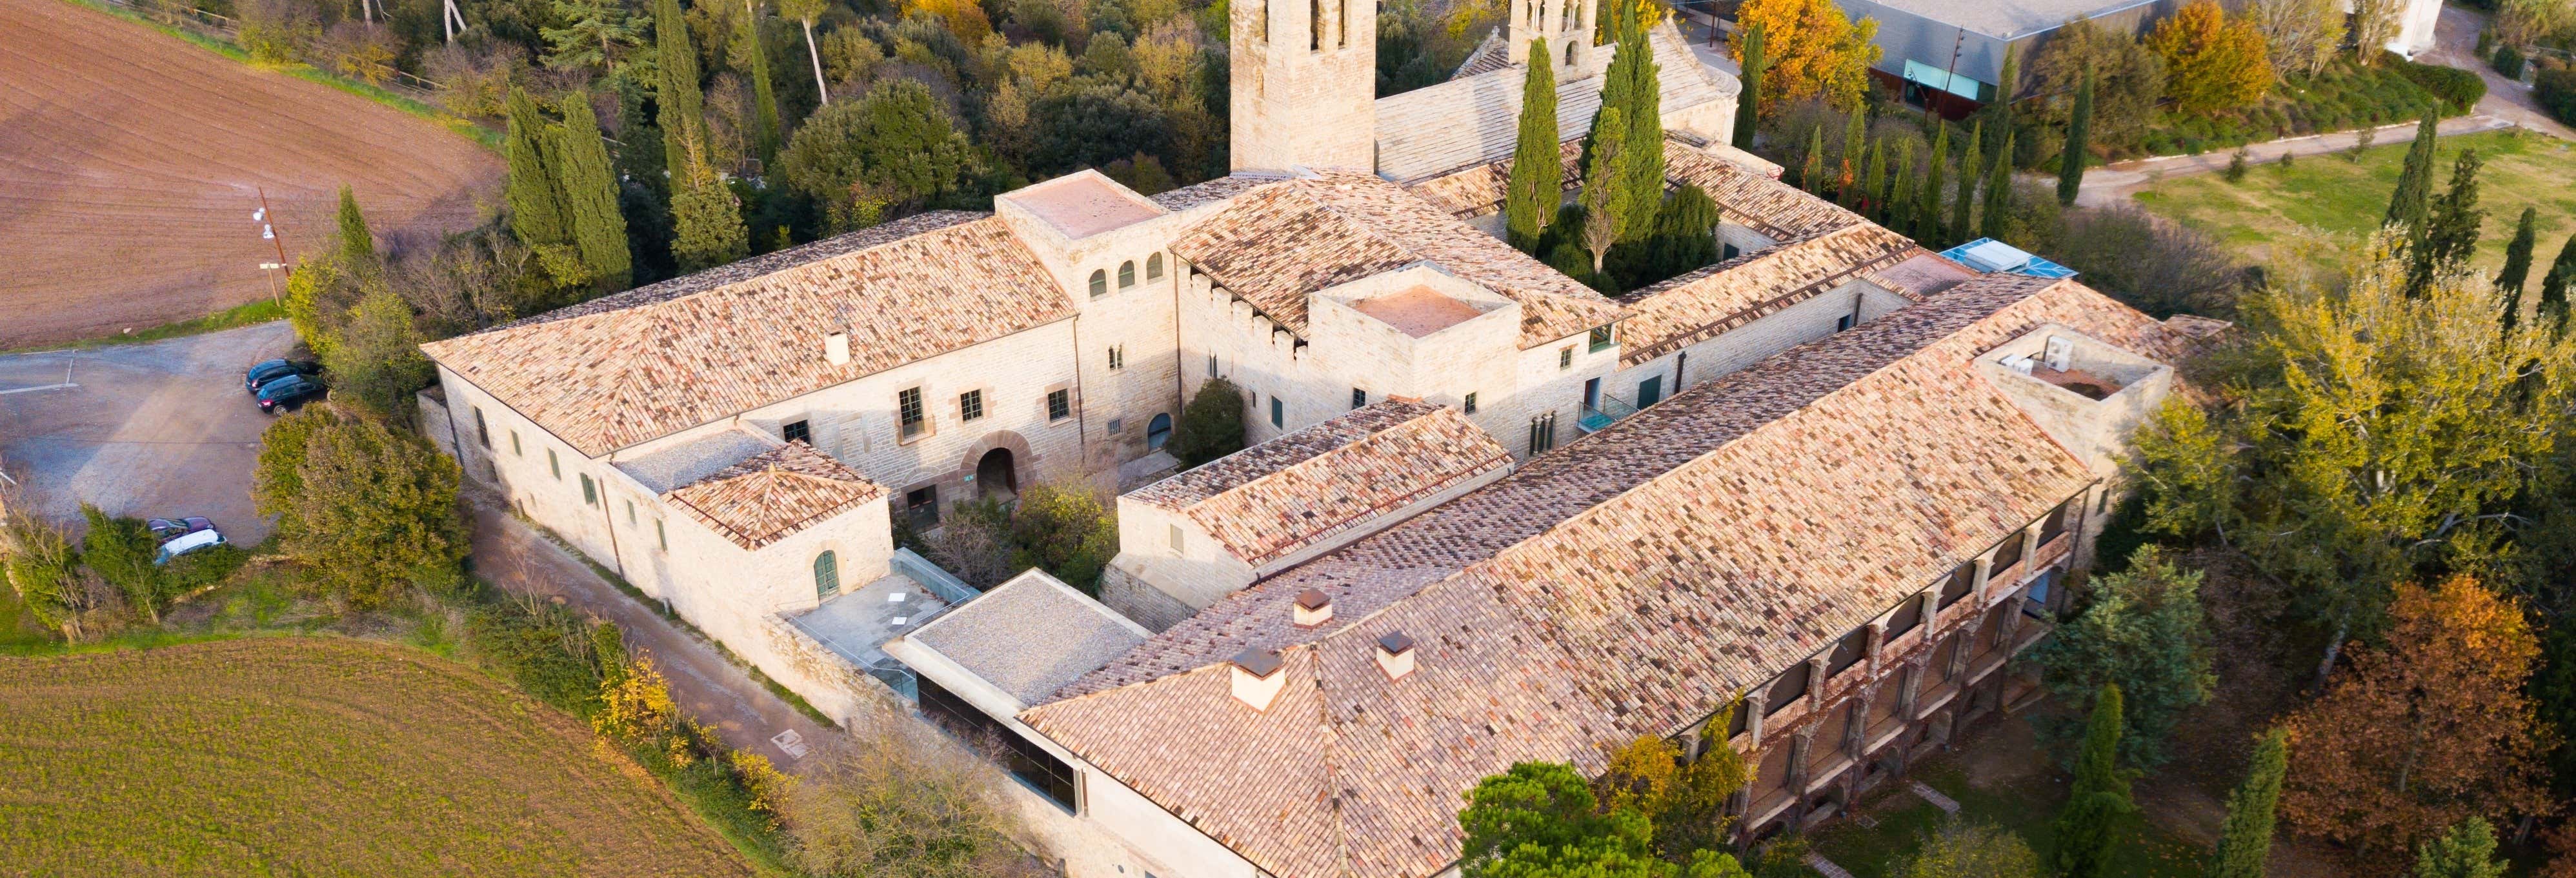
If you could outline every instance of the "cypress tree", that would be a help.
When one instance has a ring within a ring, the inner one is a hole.
[[[1601,124],[1596,126],[1596,137],[1585,168],[1580,201],[1585,217],[1580,236],[1582,248],[1590,253],[1592,277],[1588,282],[1598,289],[1606,285],[1601,277],[1608,248],[1622,236],[1624,219],[1635,214],[1630,205],[1623,203],[1629,195],[1616,180],[1620,154],[1625,151],[1627,130],[1620,107],[1605,105],[1600,111]]]
[[[745,0],[747,13],[741,37],[748,47],[755,102],[755,141],[759,155],[764,163],[773,159],[780,144],[781,126],[764,42],[760,34],[760,11],[756,0]]]
[[[2576,285],[2576,234],[2571,234],[2570,238],[2557,254],[2550,269],[2544,276],[2538,300],[2538,315],[2555,326],[2564,322],[2568,308],[2568,290],[2571,285]]]
[[[1914,227],[1915,207],[1916,202],[1914,180],[1916,159],[1910,144],[1896,160],[1895,169],[1884,203],[1885,227],[1903,234],[1910,234]]]
[[[1535,254],[1547,225],[1553,220],[1562,198],[1561,142],[1551,55],[1545,38],[1533,39],[1525,82],[1514,160],[1507,185],[1506,206],[1507,236],[1514,247]]]
[[[562,109],[566,121],[555,129],[549,159],[558,172],[562,202],[567,206],[573,241],[582,261],[598,288],[606,293],[626,289],[631,277],[631,260],[625,220],[618,207],[617,181],[593,112],[584,94],[577,92],[564,98]]]
[[[1664,135],[1661,124],[1659,75],[1646,28],[1638,21],[1632,0],[1616,0],[1631,12],[1608,75],[1620,76],[1624,66],[1627,85],[1622,116],[1628,130],[1617,171],[1619,184],[1625,191],[1628,215],[1621,217],[1623,243],[1639,241],[1652,235],[1655,217],[1664,199],[1665,172]]]
[[[1970,240],[1975,234],[1972,214],[1974,206],[1978,179],[1983,168],[1981,151],[1982,123],[1977,123],[1966,142],[1958,171],[1957,189],[1947,230],[1946,244],[1954,245]]]
[[[350,271],[359,271],[376,266],[377,257],[370,229],[355,200],[352,188],[345,183],[340,189],[337,222],[340,241],[340,258]]]
[[[2067,806],[2057,818],[2055,865],[2067,878],[2099,878],[2109,872],[2118,819],[2135,808],[2130,797],[2128,777],[2115,764],[2123,723],[2123,698],[2116,684],[2103,685],[2086,725],[2086,734],[2076,767],[2076,776]]]
[[[2011,212],[2012,182],[2012,166],[2010,158],[2015,142],[2014,133],[2006,132],[2000,148],[1991,165],[1991,174],[1987,182],[1979,232],[1981,236],[2000,240],[2004,238]]]
[[[2060,163],[2057,187],[2058,200],[2064,205],[2073,205],[2077,197],[2088,158],[2090,118],[2092,112],[2095,81],[2091,66],[2086,66],[2073,104]]]
[[[2007,138],[2014,133],[2013,97],[2017,90],[2018,68],[2018,48],[2009,44],[2000,70],[1997,88],[1997,100],[1994,104],[1993,120],[1999,132],[1999,138]],[[2008,149],[2000,153],[2009,163],[2011,154]]]
[[[546,159],[547,124],[534,101],[521,90],[513,89],[506,101],[508,124],[505,142],[508,166],[505,200],[511,213],[511,229],[520,242],[531,247],[569,242],[570,235],[560,198],[561,189]]]
[[[1848,209],[1857,209],[1862,203],[1859,174],[1866,122],[1866,108],[1857,108],[1849,114],[1841,156],[1836,175],[1837,203]]]
[[[1865,173],[1860,182],[1861,194],[1859,209],[1874,220],[1884,220],[1885,206],[1883,197],[1886,181],[1885,155],[1883,142],[1873,142],[1870,147]]]
[[[2277,728],[2265,733],[2253,754],[2246,778],[2228,799],[2226,817],[2214,856],[2205,874],[2207,878],[2263,878],[2274,829],[2276,806],[2285,770],[2286,732]]]
[[[1912,233],[1919,243],[1930,242],[1936,243],[1942,238],[1941,217],[1943,175],[1948,158],[1949,127],[1944,123],[1936,123],[1938,128],[1920,180],[1920,190],[1917,196]]]
[[[703,147],[694,137],[683,139],[683,162],[674,178],[671,210],[674,224],[672,254],[681,272],[692,272],[723,265],[742,258],[748,250],[748,233],[740,215],[738,199],[706,160]]]
[[[1822,127],[1811,128],[1811,138],[1800,173],[1799,186],[1810,193],[1820,193],[1823,174],[1823,152]]]
[[[2421,122],[2415,138],[2404,160],[2401,175],[2383,219],[2383,225],[2396,224],[2401,226],[2407,240],[2420,240],[2430,208],[2430,190],[2436,139],[2436,111],[2428,110]]]
[[[674,191],[680,189],[676,182],[688,162],[688,144],[694,142],[703,151],[705,134],[698,58],[677,0],[655,0],[656,61],[658,76],[655,97],[658,111],[657,120],[663,136],[666,165],[675,180]]]
[[[1757,25],[1745,32],[1741,48],[1739,101],[1732,129],[1732,142],[1737,148],[1751,150],[1753,143],[1763,82],[1768,60],[1765,55],[1763,29]]]
[[[2433,206],[2414,251],[2408,279],[2407,294],[2411,297],[2422,295],[2436,273],[2466,261],[2475,251],[2484,214],[2476,206],[2479,196],[2476,177],[2482,167],[2482,161],[2475,150],[2466,150],[2456,159],[2449,189]]]

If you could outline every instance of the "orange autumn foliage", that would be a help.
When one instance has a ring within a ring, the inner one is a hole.
[[[1854,23],[1833,0],[1745,0],[1738,13],[1738,28],[1730,40],[1729,56],[1741,60],[1743,36],[1753,28],[1763,29],[1766,60],[1758,112],[1767,117],[1786,106],[1818,98],[1840,110],[1858,109],[1869,86],[1867,70],[1883,53],[1874,42],[1878,21],[1865,17]]]
[[[2464,576],[2431,588],[2399,586],[2383,647],[2351,646],[2351,665],[2323,696],[2290,717],[2291,760],[2279,806],[2282,820],[2294,827],[2356,848],[2401,851],[2467,817],[2483,816],[2498,824],[2551,810],[2539,758],[2553,741],[2523,689],[2539,654],[2538,644],[2519,607]]]
[[[2166,62],[2166,91],[2181,112],[2199,114],[2245,106],[2260,100],[2275,80],[2265,41],[2250,19],[2230,20],[2215,0],[2194,0],[2160,23],[2143,42]]]
[[[940,15],[950,31],[958,37],[963,44],[970,48],[980,46],[985,36],[993,31],[989,17],[976,0],[904,0],[903,7],[906,15],[916,10]]]

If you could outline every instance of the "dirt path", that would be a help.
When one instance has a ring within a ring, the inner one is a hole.
[[[2087,207],[2104,207],[2128,202],[2133,194],[2165,178],[2223,170],[2232,160],[2232,151],[2215,151],[2196,156],[2169,156],[2115,163],[2085,172],[2077,203]],[[2351,147],[2359,138],[2356,130],[2283,139],[2248,145],[2249,163],[2262,164],[2294,152],[2299,158],[2340,152]],[[2436,128],[2440,136],[2452,136],[2514,127],[2513,122],[2485,115],[2471,115],[2442,120]],[[2411,121],[2380,127],[2374,135],[2373,146],[2412,143],[2419,124]]]
[[[290,256],[327,240],[340,184],[353,185],[378,235],[470,227],[496,197],[503,167],[497,155],[424,119],[279,72],[259,70],[122,19],[60,0],[10,0],[0,4],[0,238],[10,259],[0,278],[0,349],[94,336],[183,319],[270,296],[270,285],[259,265],[278,258],[251,215],[264,186]]]
[[[618,624],[628,645],[650,654],[669,680],[674,699],[697,720],[716,729],[729,746],[766,755],[782,768],[792,770],[799,757],[772,739],[789,730],[811,747],[841,732],[818,723],[761,685],[708,641],[659,614],[658,609],[621,592],[578,559],[522,521],[511,517],[503,504],[469,491],[474,525],[473,556],[476,574],[512,591],[561,596],[571,607]]]

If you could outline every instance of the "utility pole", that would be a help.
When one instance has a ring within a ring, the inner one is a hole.
[[[288,272],[291,278],[291,269],[282,244],[282,238],[276,233],[270,207],[265,197],[264,187],[257,187],[261,207],[254,214],[253,219],[262,223],[262,234],[264,238],[271,240],[276,249],[277,262],[262,266],[263,273],[268,275],[273,302],[282,303],[275,275],[266,273],[273,271]]]

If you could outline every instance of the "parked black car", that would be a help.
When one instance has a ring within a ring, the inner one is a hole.
[[[305,403],[323,398],[328,391],[323,385],[307,376],[298,375],[290,377],[280,377],[265,384],[257,393],[258,404],[263,412],[274,415],[281,415],[299,408]]]
[[[321,370],[319,364],[309,361],[274,359],[255,364],[246,371],[245,382],[246,391],[256,393],[267,383],[276,379],[289,376],[305,376],[318,375]]]
[[[209,518],[201,517],[172,517],[147,519],[147,527],[156,538],[165,542],[186,534],[214,528]]]

